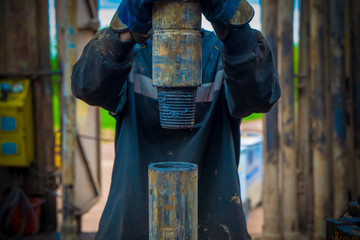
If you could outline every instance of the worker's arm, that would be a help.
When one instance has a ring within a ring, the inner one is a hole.
[[[214,6],[209,6],[207,1],[204,0],[204,14],[212,23],[218,37],[223,43],[223,61],[226,78],[225,81],[225,94],[231,115],[235,118],[239,119],[247,116],[255,112],[267,112],[280,96],[280,89],[277,77],[276,69],[274,65],[270,49],[266,41],[260,32],[250,28],[249,24],[254,14],[254,10],[246,0],[232,0],[228,1],[228,5],[235,4],[238,6],[235,12],[230,12],[226,15],[222,14],[221,7],[221,0],[212,0]],[[219,10],[213,11],[214,7],[218,6]],[[223,8],[226,9],[225,2]]]
[[[115,113],[119,113],[126,101],[126,81],[132,68],[133,54],[133,47],[135,43],[143,43],[151,34],[151,3],[139,3],[133,0],[125,1],[121,3],[110,24],[110,28],[99,31],[84,49],[81,57],[75,65],[73,69],[72,80],[72,89],[74,96],[92,105],[100,106],[109,111]],[[136,6],[129,9],[130,4]],[[126,24],[124,24],[121,18],[125,19]]]
[[[118,33],[115,32],[110,28],[99,31],[90,42],[86,45],[80,58],[76,64],[74,65],[72,77],[72,89],[74,96],[82,100],[91,105],[99,106],[111,112],[118,112],[121,105],[124,101],[125,93],[126,89],[122,89],[126,86],[125,82],[132,68],[132,55],[134,43],[133,41],[121,41]]]
[[[234,29],[223,43],[223,60],[226,77],[225,82],[225,94],[231,115],[235,118],[242,118],[254,113],[261,113],[269,111],[273,104],[277,101],[280,96],[280,88],[275,67],[273,61],[271,52],[267,43],[261,33],[253,29],[247,24],[241,28]]]

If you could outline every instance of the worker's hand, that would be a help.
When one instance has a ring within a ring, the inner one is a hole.
[[[119,33],[119,38],[121,42],[127,42],[132,40],[133,38],[131,33],[129,32],[131,31],[124,31]]]
[[[202,11],[204,15],[212,24],[217,35],[220,40],[224,41],[228,35],[231,28],[236,28],[241,27],[246,24],[250,22],[254,14],[254,11],[250,4],[245,0],[201,0],[202,7]]]
[[[128,31],[130,32],[133,40],[138,43],[143,43],[151,36],[152,32],[152,7],[155,0],[122,0],[110,24],[111,28],[116,32],[120,32],[120,39],[128,39],[128,35],[125,33]]]

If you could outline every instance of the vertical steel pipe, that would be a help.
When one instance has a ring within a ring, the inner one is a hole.
[[[303,168],[304,199],[299,198],[299,204],[298,208],[299,216],[299,228],[301,232],[307,232],[307,237],[311,238],[313,234],[313,191],[312,158],[310,148],[310,140],[311,130],[310,111],[311,107],[310,100],[310,56],[309,51],[310,47],[309,40],[310,16],[309,0],[301,0],[300,5],[300,16],[299,61],[298,101],[298,129],[297,127],[298,135],[298,161],[302,162]]]
[[[346,208],[347,200],[347,185],[346,178],[347,180],[346,171],[347,165],[346,142],[346,114],[345,91],[344,56],[345,58],[344,47],[344,0],[330,0],[330,26],[331,32],[330,37],[331,61],[331,77],[333,113],[332,154],[333,183],[334,207],[334,217],[339,217]]]
[[[195,122],[195,99],[197,87],[201,85],[202,80],[201,63],[202,54],[200,29],[201,27],[201,9],[200,2],[195,0],[183,1],[169,1],[155,2],[153,9],[153,28],[154,32],[152,49],[153,53],[153,84],[158,90],[160,121],[161,127],[171,129],[192,128]]]
[[[196,164],[177,162],[164,162],[158,163],[150,164],[148,170],[149,194],[149,240],[155,240],[164,239],[171,240],[184,239],[197,240],[198,222],[198,170]]]
[[[76,131],[75,99],[72,94],[71,87],[71,78],[72,68],[76,60],[76,48],[75,50],[76,43],[77,21],[77,1],[71,0],[66,0],[65,9],[65,36],[64,45],[65,43],[64,51],[63,74],[62,97],[63,102],[62,121],[62,162],[63,210],[63,220],[61,228],[61,240],[75,240],[77,228],[74,205],[74,192],[75,170],[74,166],[75,161]]]
[[[283,216],[283,239],[296,239],[299,237],[298,226],[297,199],[297,188],[296,157],[294,107],[294,75],[293,52],[293,0],[278,0],[278,32],[279,33],[278,60],[279,68],[278,66],[279,79],[282,91],[282,97],[280,101],[281,114],[280,115],[281,128],[280,141],[280,153],[283,161],[282,168],[282,172],[283,188],[282,196]]]
[[[51,75],[47,76],[40,76],[38,81],[33,81],[33,88],[35,104],[34,105],[36,137],[36,164],[33,165],[37,171],[48,173],[44,176],[40,176],[38,189],[49,188],[55,191],[56,181],[55,177],[44,177],[55,171],[54,160],[54,146],[53,111],[53,96]],[[38,68],[47,71],[51,71],[50,48],[49,33],[48,0],[36,0],[37,18],[37,38],[39,63]],[[47,214],[42,215],[43,229],[45,231],[55,231],[57,227],[57,220],[56,197],[52,194],[48,192],[44,192],[45,202],[42,206],[43,211]]]
[[[279,187],[279,140],[278,117],[278,104],[275,104],[269,113],[266,114],[263,119],[264,132],[263,133],[265,137],[264,140],[264,190],[263,201],[264,215],[263,238],[265,240],[276,240],[281,239],[280,228],[280,210]],[[277,65],[277,4],[278,0],[261,0],[262,20],[262,31],[269,44],[273,54],[273,60]]]
[[[325,68],[324,64],[325,50],[323,45],[325,41],[325,8],[324,10],[325,0],[310,0],[310,17],[311,21],[310,28],[310,63],[311,85],[312,123],[312,149],[314,177],[314,239],[325,239],[325,219],[330,216],[328,212],[330,207],[329,201],[330,195],[329,185],[330,179],[330,173],[329,162],[327,158],[327,141],[325,121],[326,121],[326,108],[325,104],[326,100],[325,95]]]
[[[360,1],[356,0],[352,0],[351,10],[352,22],[352,34],[351,39],[352,53],[351,58],[352,78],[353,82],[352,84],[353,88],[354,116],[354,133],[355,156],[353,165],[354,177],[354,183],[355,193],[358,194],[360,193],[360,139],[360,69],[359,65],[360,61],[360,28],[359,30],[360,22]]]
[[[348,159],[347,164],[347,169],[352,169],[348,173],[347,177],[349,186],[349,193],[355,193],[355,187],[357,183],[355,180],[355,177],[357,173],[354,164],[355,155],[354,150],[354,140],[355,136],[354,125],[354,114],[353,89],[352,64],[351,62],[352,48],[357,46],[351,46],[351,33],[356,29],[351,30],[352,9],[351,4],[352,0],[344,0],[344,10],[345,14],[344,21],[344,35],[345,57],[345,68],[346,90],[346,109],[348,114],[346,134],[347,156]],[[356,198],[356,193],[352,195]],[[356,200],[353,197],[352,200]]]

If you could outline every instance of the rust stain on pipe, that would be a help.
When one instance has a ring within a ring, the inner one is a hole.
[[[65,24],[66,28],[65,33],[65,45],[64,68],[62,94],[63,101],[62,122],[63,123],[62,130],[62,141],[63,145],[62,150],[62,173],[63,195],[63,220],[61,228],[61,240],[75,240],[76,238],[77,225],[75,217],[74,199],[75,199],[74,189],[75,173],[75,154],[76,124],[75,99],[71,90],[71,78],[72,68],[76,60],[76,51],[75,47],[76,43],[77,25],[77,5],[76,1],[67,0],[65,4],[66,8],[65,15]]]
[[[150,163],[148,171],[149,191],[149,240],[166,239],[171,240],[184,239],[197,240],[198,222],[198,170],[196,164],[177,162],[164,162],[151,164]]]
[[[282,199],[283,233],[283,239],[299,239],[298,225],[297,198],[297,185],[296,162],[295,128],[294,99],[293,46],[293,0],[278,0],[278,5],[279,9],[278,16],[279,49],[278,50],[279,76],[282,92],[282,97],[280,101],[281,112],[280,117],[281,124],[280,145],[280,152],[283,163],[282,173],[283,187]]]
[[[273,106],[271,111],[264,116],[264,163],[264,197],[263,201],[264,215],[263,238],[265,240],[277,240],[281,238],[280,229],[280,210],[279,187],[279,140],[278,117],[278,104]],[[273,60],[276,65],[277,59],[277,16],[278,0],[264,0],[261,2],[262,14],[262,19],[263,33],[269,44],[273,54]]]
[[[327,145],[328,138],[325,124],[326,120],[326,104],[325,73],[325,62],[324,64],[325,52],[324,46],[325,38],[326,14],[324,10],[325,2],[324,0],[310,0],[310,17],[311,21],[310,28],[310,57],[311,93],[312,115],[312,139],[311,148],[313,156],[314,198],[314,234],[313,238],[316,240],[325,238],[325,230],[326,224],[325,219],[329,217],[330,203],[330,185],[328,184],[330,181],[330,170],[327,152]]]
[[[201,49],[201,36],[200,32],[201,24],[201,9],[199,1],[177,1],[163,1],[155,3],[153,9],[153,44],[152,48],[153,54],[153,72],[152,70],[153,85],[158,88],[158,95],[161,127],[166,128],[175,129],[182,128],[192,128],[195,122],[195,102],[196,88],[201,85],[202,80],[201,63],[202,54]]]
[[[330,19],[331,32],[330,37],[332,65],[331,66],[331,76],[333,111],[333,132],[332,137],[333,175],[333,179],[334,185],[333,189],[334,195],[334,213],[333,215],[337,217],[341,215],[347,203],[347,188],[348,184],[346,180],[347,178],[346,169],[347,165],[346,142],[346,109],[345,86],[345,68],[344,64],[345,58],[345,50],[343,41],[344,37],[344,32],[343,28],[344,24],[344,0],[330,0],[330,13],[332,17]]]

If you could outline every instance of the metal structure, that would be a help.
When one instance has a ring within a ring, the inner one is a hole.
[[[324,45],[325,37],[325,29],[324,27],[326,19],[325,11],[323,11],[324,1],[322,0],[310,0],[310,18],[312,21],[310,27],[310,63],[311,88],[312,116],[312,149],[314,176],[314,239],[323,239],[325,236],[325,219],[329,216],[330,185],[325,183],[330,183],[330,162],[327,153],[327,144],[328,138],[325,125],[326,119],[326,112],[325,81],[325,61],[324,63],[325,53]]]
[[[360,2],[355,0],[351,0],[351,24],[351,47],[352,45],[351,62],[348,64],[351,64],[352,78],[352,86],[353,104],[354,128],[354,149],[355,155],[352,163],[354,175],[353,184],[352,182],[353,187],[357,193],[360,193],[360,137],[360,70],[359,66],[360,58],[360,31],[359,27],[360,21]]]
[[[98,202],[101,196],[101,180],[100,151],[100,121],[99,108],[88,105],[80,100],[76,99],[76,132],[74,173],[76,177],[74,180],[74,188],[76,189],[74,193],[74,200],[73,204],[75,208],[75,212],[77,223],[77,231],[81,233],[81,221],[82,215],[89,210],[92,206]],[[97,0],[77,0],[78,10],[76,13],[77,24],[76,59],[79,58],[85,46],[92,38],[98,29],[99,23],[97,17]],[[66,10],[65,5],[66,1],[56,1],[57,38],[58,46],[58,57],[59,69],[63,69],[65,45],[65,14]],[[60,95],[60,104],[63,105],[63,100]]]
[[[201,23],[201,10],[200,1],[175,1],[155,2],[153,9],[153,28],[154,30],[152,48],[153,54],[153,84],[158,90],[160,121],[162,127],[165,128],[175,129],[192,128],[195,123],[195,99],[197,87],[201,85],[202,80],[201,63],[201,37],[200,33]]]
[[[278,5],[278,35],[279,39],[278,54],[278,69],[279,79],[282,90],[282,97],[279,102],[281,110],[281,114],[279,118],[281,122],[280,149],[280,153],[282,164],[282,185],[283,189],[282,194],[282,213],[283,239],[295,239],[299,238],[298,225],[297,199],[296,164],[295,125],[294,104],[294,75],[293,52],[293,39],[292,35],[293,29],[293,1],[289,0],[279,0]]]
[[[344,37],[344,0],[330,0],[330,16],[331,14],[330,22],[331,32],[330,36],[331,56],[331,71],[333,119],[332,147],[333,163],[332,169],[334,201],[334,216],[341,216],[347,205],[347,187],[348,183],[346,181],[347,157],[346,150],[346,125],[345,80],[344,66],[345,56],[345,49],[343,41]]]
[[[292,42],[290,29],[293,24],[290,14],[293,10],[292,2],[278,1],[278,14],[274,11],[273,1],[262,2],[263,31],[272,48],[278,48],[278,71],[282,89],[282,97],[280,101],[279,118],[283,121],[279,128],[280,138],[280,160],[277,164],[283,174],[280,178],[279,186],[275,186],[279,178],[276,174],[277,167],[270,168],[271,151],[276,151],[276,127],[275,119],[272,111],[265,117],[265,140],[264,219],[264,238],[280,239],[269,233],[277,232],[277,225],[271,221],[278,218],[279,213],[269,206],[277,197],[277,187],[283,197],[280,201],[280,212],[283,217],[283,239],[288,238],[286,232],[296,230],[298,225],[301,236],[306,235],[307,239],[325,239],[325,218],[337,218],[345,211],[347,200],[351,197],[352,201],[360,193],[359,168],[359,111],[359,78],[360,74],[358,65],[360,53],[360,2],[355,0],[331,0],[328,5],[322,0],[300,0],[300,17],[299,73],[292,77],[291,56]],[[274,47],[272,46],[274,37],[272,33],[277,27],[279,34]],[[298,80],[297,93],[294,88],[295,76]],[[269,25],[277,17],[278,25]],[[295,152],[293,146],[298,147]],[[296,131],[294,136],[293,126]]]
[[[172,240],[182,239],[197,240],[198,222],[198,169],[195,164],[180,162],[165,162],[150,164],[148,170],[149,194],[149,240],[165,239]]]
[[[33,110],[35,123],[34,127],[35,133],[35,160],[31,168],[23,169],[19,175],[10,174],[14,171],[8,168],[0,168],[0,193],[12,186],[15,182],[19,184],[28,196],[35,195],[43,197],[47,201],[42,205],[41,228],[42,231],[55,231],[57,226],[56,211],[56,200],[52,192],[56,187],[53,147],[54,147],[53,132],[51,68],[50,57],[48,9],[48,0],[30,0],[25,2],[20,0],[4,0],[0,2],[0,24],[2,32],[0,39],[0,78],[12,78],[16,79],[28,77],[32,80]]]
[[[310,64],[309,66],[310,58],[310,42],[309,38],[310,34],[310,16],[309,18],[310,10],[310,0],[302,0],[300,4],[300,25],[299,48],[298,83],[297,87],[298,93],[298,122],[297,126],[298,138],[297,144],[298,148],[298,164],[299,176],[300,176],[298,184],[299,200],[298,208],[299,216],[299,230],[302,232],[307,232],[308,238],[312,238],[313,232],[313,177],[311,149],[311,123],[310,118],[311,114],[310,112],[311,108],[310,97]]]
[[[264,217],[263,240],[281,239],[280,226],[280,209],[279,186],[279,151],[278,104],[275,104],[270,112],[264,116],[264,155],[264,190],[263,199]],[[262,10],[262,31],[265,37],[268,41],[273,54],[273,59],[276,65],[277,61],[277,24],[278,0],[264,0],[261,2]]]
[[[360,191],[360,88],[360,70],[358,66],[360,55],[360,0],[331,0],[328,5],[324,0],[301,0],[300,25],[298,108],[294,108],[293,95],[294,88],[291,73],[292,52],[291,27],[292,2],[280,1],[276,7],[276,0],[267,0],[262,2],[264,32],[274,53],[279,48],[279,71],[283,92],[282,107],[274,107],[265,120],[266,132],[264,215],[265,219],[264,232],[265,239],[279,239],[283,234],[286,239],[296,232],[298,222],[302,233],[307,233],[308,238],[325,239],[325,217],[335,217],[340,213],[347,192],[351,192],[352,200]],[[27,195],[40,195],[46,199],[42,209],[41,231],[52,231],[56,229],[56,210],[55,197],[51,192],[56,189],[53,157],[52,88],[50,62],[48,18],[48,4],[46,0],[2,0],[0,4],[0,25],[3,33],[0,37],[0,78],[21,78],[28,77],[32,80],[36,137],[35,144],[36,159],[31,169],[23,169],[18,176],[7,168],[0,168],[0,191],[4,192],[13,182],[20,183]],[[90,21],[82,22],[85,18],[70,5],[65,9],[60,10],[59,5],[77,3],[69,1],[56,1],[58,17],[67,11],[72,16],[77,15],[78,25],[74,17],[58,20],[59,63],[66,62],[56,74],[63,72],[65,81],[65,97],[62,102],[69,112],[63,111],[65,131],[63,136],[64,140],[64,212],[63,239],[74,239],[76,228],[75,217],[89,209],[97,200],[100,194],[99,147],[98,110],[94,107],[78,113],[77,123],[87,123],[77,129],[71,127],[75,123],[74,103],[69,90],[70,69],[76,58],[74,47],[77,43],[77,56],[81,53],[83,44],[78,44],[71,33],[82,32],[80,37],[85,44],[97,29],[96,1],[78,0],[79,8],[88,10]],[[164,124],[180,119],[177,112],[186,113],[186,121],[174,122],[192,127],[194,111],[192,100],[201,76],[193,67],[201,65],[201,48],[197,47],[190,51],[181,45],[169,54],[160,46],[156,51],[172,60],[165,63],[161,58],[155,67],[164,68],[165,64],[173,64],[183,71],[186,84],[182,85],[183,75],[179,74],[167,79],[164,85],[158,80],[167,78],[156,76],[155,85],[159,87],[159,96],[162,110],[172,105],[170,92],[174,89],[171,81],[175,80],[181,85],[175,91],[180,97],[185,96],[188,111],[184,111],[184,105],[161,116]],[[170,38],[179,40],[186,35],[191,40],[188,44],[195,44],[198,38],[200,9],[190,7],[197,17],[185,19],[194,22],[184,28],[179,14],[172,15],[164,8],[155,10],[162,12],[155,21],[155,37],[164,46]],[[192,61],[193,65],[175,65],[183,59]],[[79,180],[87,185],[77,185],[73,178],[75,170]],[[176,226],[160,232],[174,234]],[[67,50],[65,55],[64,32],[67,37]],[[277,110],[282,123],[278,130]],[[62,25],[70,19],[72,28]],[[284,224],[282,234],[279,225],[281,220]],[[76,189],[84,190],[84,186],[93,191],[77,191]],[[281,135],[281,144],[278,143],[278,131]],[[185,4],[175,10],[187,8]],[[84,109],[80,102],[76,108]],[[294,161],[298,169],[294,173]],[[279,178],[279,166],[283,175]],[[191,77],[185,73],[198,74]],[[188,6],[196,2],[187,1]],[[175,23],[180,25],[171,30]],[[164,210],[171,210],[168,204]],[[280,162],[277,155],[284,158]],[[187,95],[181,92],[185,88]],[[293,151],[296,145],[299,151]],[[91,136],[85,139],[83,135]],[[293,159],[297,154],[298,160]]]
[[[75,240],[77,232],[74,203],[75,195],[74,181],[75,179],[75,173],[74,169],[75,165],[76,124],[76,116],[75,112],[76,108],[75,104],[75,100],[71,90],[71,79],[72,67],[75,63],[76,59],[76,51],[77,19],[77,1],[67,0],[65,4],[65,34],[64,63],[63,67],[64,71],[63,77],[62,94],[63,107],[62,116],[62,172],[63,210],[63,217],[61,229],[61,240]]]

